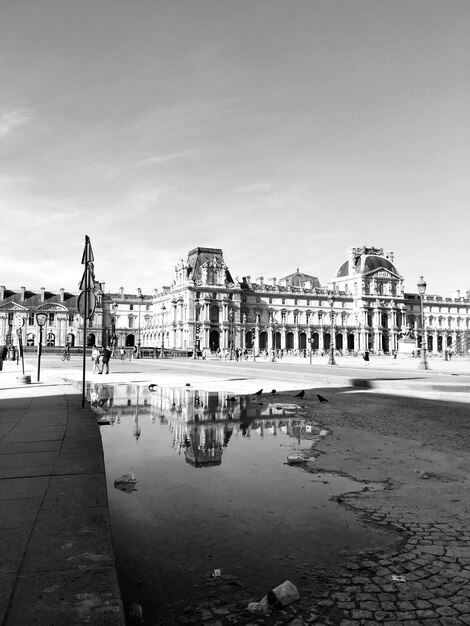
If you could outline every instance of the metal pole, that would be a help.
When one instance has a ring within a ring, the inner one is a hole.
[[[89,287],[88,280],[88,266],[87,255],[85,259],[85,286],[84,319],[83,352],[82,375],[82,400],[81,407],[85,409],[85,396],[86,374],[86,354],[87,332],[88,299],[88,291]],[[86,235],[85,240],[85,254],[87,254],[88,237]]]
[[[425,324],[424,311],[423,300],[423,296],[424,295],[420,294],[421,316],[422,331],[421,354],[421,358],[419,366],[419,369],[429,369],[427,361],[426,352],[426,341]]]
[[[39,342],[38,351],[38,365],[37,380],[39,383],[40,379],[40,366],[41,362],[42,344],[42,326],[40,326]]]
[[[331,309],[330,313],[331,317],[330,341],[330,351],[328,364],[332,365],[336,365],[335,359],[334,356],[334,332],[333,311],[333,304],[331,304]]]

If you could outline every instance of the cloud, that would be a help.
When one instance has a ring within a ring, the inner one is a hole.
[[[0,113],[0,139],[9,136],[12,132],[26,124],[33,118],[25,109],[17,109],[13,110],[3,109]]]
[[[184,158],[188,158],[199,155],[201,151],[192,149],[194,150],[187,150],[179,152],[171,153],[166,155],[162,155],[145,158],[137,161],[137,165],[142,166],[150,165],[155,164],[162,163],[179,159]]]

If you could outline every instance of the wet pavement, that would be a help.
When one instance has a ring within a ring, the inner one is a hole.
[[[217,601],[222,604],[231,604],[237,595],[241,604],[254,594],[264,595],[266,585],[274,587],[287,578],[294,580],[302,595],[310,590],[310,571],[345,563],[345,554],[367,548],[383,549],[396,541],[395,532],[366,525],[352,512],[338,506],[333,496],[350,492],[385,488],[386,484],[360,483],[346,477],[316,472],[315,446],[329,436],[329,431],[303,416],[303,407],[291,402],[262,402],[253,397],[185,388],[158,388],[90,384],[89,395],[96,409],[106,410],[110,424],[102,427],[102,433],[115,552],[125,607],[137,602],[142,607],[145,624],[186,623],[185,608],[203,606],[218,584]],[[115,478],[123,474],[132,475],[137,482],[128,490],[113,489]],[[213,570],[220,570],[220,576],[214,581]]]

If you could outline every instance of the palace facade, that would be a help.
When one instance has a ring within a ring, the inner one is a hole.
[[[428,352],[437,354],[449,350],[457,354],[468,354],[470,350],[470,301],[468,296],[444,297],[425,293],[422,300],[419,293],[404,292],[403,279],[395,264],[393,253],[377,248],[363,246],[349,249],[347,259],[340,265],[335,277],[323,287],[317,277],[298,270],[281,278],[233,277],[224,260],[222,249],[197,247],[177,263],[171,284],[151,294],[126,293],[122,287],[117,293],[105,293],[104,283],[97,283],[97,308],[87,327],[87,345],[106,345],[131,348],[136,346],[153,355],[169,351],[186,354],[201,350],[218,351],[248,350],[255,354],[280,350],[292,354],[321,353],[329,349],[331,340],[336,351],[353,354],[368,350],[378,355],[402,351],[404,338],[417,349],[421,347],[424,334]],[[48,313],[43,342],[46,346],[83,345],[83,321],[78,311],[78,294],[61,290],[56,294],[42,289],[38,292],[27,291],[24,287],[15,292],[0,286],[0,345],[15,343],[16,327],[22,326],[23,344],[30,346],[38,345],[39,329],[34,315],[38,312]]]

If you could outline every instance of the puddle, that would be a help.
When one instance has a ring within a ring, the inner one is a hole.
[[[364,489],[364,484],[345,477],[312,471],[312,461],[303,466],[287,464],[288,455],[315,456],[314,445],[332,432],[303,415],[298,405],[275,402],[258,402],[256,398],[184,388],[149,388],[145,386],[90,384],[87,395],[97,409],[104,412],[110,423],[101,429],[105,459],[114,547],[125,607],[134,602],[142,604],[145,623],[172,624],[187,609],[215,599],[221,603],[247,602],[289,578],[298,586],[308,585],[308,575],[317,569],[339,565],[348,552],[364,549],[382,548],[396,538],[392,533],[360,522],[357,515],[331,500],[335,495]],[[115,488],[114,480],[129,474],[137,482]],[[221,574],[215,582],[213,572],[220,569]]]

